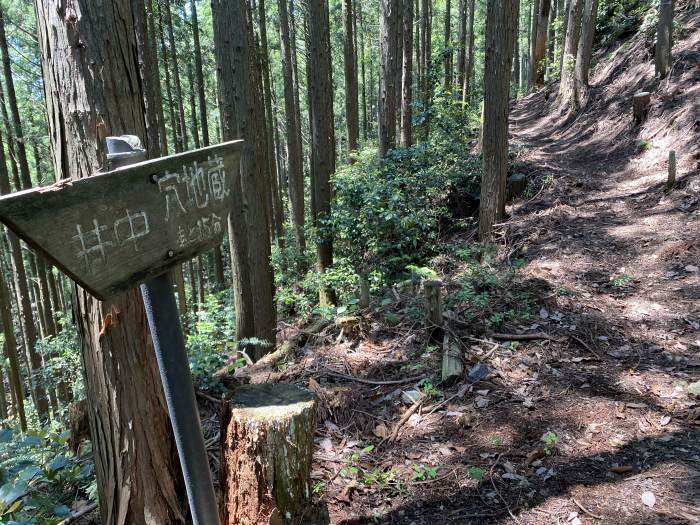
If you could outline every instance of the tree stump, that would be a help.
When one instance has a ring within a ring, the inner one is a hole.
[[[676,180],[676,173],[677,169],[676,158],[676,154],[675,150],[670,150],[668,158],[668,170],[667,189],[671,189],[675,186]]]
[[[230,403],[223,407],[221,421],[221,509],[222,525],[269,525],[328,524],[327,513],[318,508],[312,511],[310,477],[317,400],[310,391],[283,382],[240,386]]]
[[[441,294],[442,281],[438,280],[428,280],[424,282],[424,287],[426,311],[426,317],[427,337],[430,343],[441,343],[443,336],[443,318]]]
[[[642,123],[646,120],[648,112],[651,99],[651,94],[648,92],[641,92],[633,95],[633,112],[634,122],[637,126]]]

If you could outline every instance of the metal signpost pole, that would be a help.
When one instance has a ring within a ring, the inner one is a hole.
[[[141,285],[141,289],[168,409],[177,447],[194,525],[219,525],[218,511],[206,449],[202,433],[181,323],[169,272],[153,278]],[[134,148],[136,141],[127,141],[120,138],[107,138],[108,158],[113,167],[120,167],[143,160],[144,151]]]

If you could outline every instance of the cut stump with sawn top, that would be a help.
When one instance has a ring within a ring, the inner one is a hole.
[[[279,383],[267,383],[240,386],[229,404],[224,405],[221,421],[221,525],[322,525],[328,523],[327,511],[312,507],[310,475],[313,451],[313,439],[317,402],[312,392],[291,384]]]

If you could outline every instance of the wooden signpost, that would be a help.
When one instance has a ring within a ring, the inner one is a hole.
[[[105,300],[140,284],[187,491],[193,523],[197,525],[219,525],[218,513],[178,311],[168,270],[178,264],[221,242],[231,208],[231,194],[240,159],[243,141],[235,141],[145,162],[145,152],[135,136],[107,138],[108,156],[113,171],[78,180],[60,182],[51,186],[15,193],[0,198],[0,220],[85,289],[99,299]]]

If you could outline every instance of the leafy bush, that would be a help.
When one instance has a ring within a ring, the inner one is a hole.
[[[69,507],[76,498],[96,499],[96,487],[94,481],[93,465],[89,457],[76,457],[65,454],[68,432],[58,433],[47,429],[22,435],[12,429],[0,429],[0,514],[0,522],[26,525],[35,524],[54,524],[60,522],[70,511]]]
[[[355,273],[366,275],[375,270],[390,277],[402,271],[409,265],[420,262],[432,253],[444,225],[449,223],[465,208],[464,203],[472,203],[467,209],[470,213],[480,185],[481,162],[479,158],[469,153],[469,134],[464,132],[474,117],[465,113],[448,98],[438,98],[430,110],[430,140],[407,148],[398,148],[389,152],[386,159],[378,160],[375,149],[366,149],[359,153],[356,163],[341,167],[333,178],[335,197],[328,226],[332,228],[335,238],[335,251]]]

